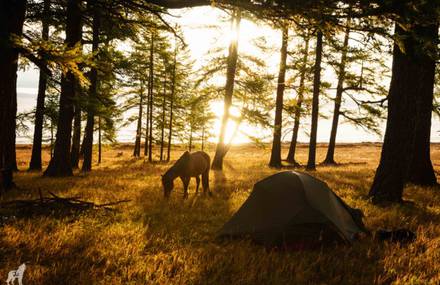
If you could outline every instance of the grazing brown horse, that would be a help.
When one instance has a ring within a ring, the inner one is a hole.
[[[188,187],[191,177],[195,177],[197,182],[196,189],[196,193],[197,195],[200,182],[200,174],[202,177],[202,184],[204,193],[211,195],[209,188],[209,178],[210,162],[210,158],[208,154],[202,151],[198,151],[193,153],[186,151],[166,173],[162,177],[162,182],[164,190],[164,194],[165,198],[169,197],[171,192],[174,187],[173,181],[178,177],[182,180],[184,188],[184,199],[188,197]]]

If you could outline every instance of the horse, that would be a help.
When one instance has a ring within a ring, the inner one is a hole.
[[[23,285],[22,281],[23,279],[24,272],[26,268],[26,264],[24,263],[20,265],[17,270],[15,270],[9,271],[7,281],[6,279],[6,284],[11,285],[11,284],[13,285],[16,279],[18,280],[19,285]]]
[[[212,195],[209,189],[210,156],[206,152],[200,151],[192,153],[186,151],[175,163],[172,167],[168,169],[162,177],[162,183],[164,191],[164,197],[169,198],[170,194],[174,187],[174,181],[178,176],[181,179],[184,187],[184,194],[183,198],[186,199],[188,196],[188,188],[191,177],[195,177],[197,185],[196,186],[196,195],[198,192],[200,181],[200,174],[202,177],[202,184],[204,193],[209,193],[207,194]]]

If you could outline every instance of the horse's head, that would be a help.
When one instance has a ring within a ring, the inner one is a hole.
[[[164,192],[164,196],[165,198],[169,198],[170,194],[173,189],[174,185],[173,180],[169,175],[165,174],[163,175],[162,176],[162,183]]]

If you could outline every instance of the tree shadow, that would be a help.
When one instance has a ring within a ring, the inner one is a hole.
[[[0,263],[0,272],[1,276],[6,276],[8,270],[12,270],[16,268],[19,263],[28,262],[24,277],[24,284],[92,284],[97,274],[92,269],[101,266],[106,263],[106,259],[98,254],[92,255],[89,253],[93,251],[94,244],[93,239],[97,238],[95,231],[87,231],[83,230],[72,239],[64,240],[69,242],[60,247],[58,244],[54,247],[48,246],[42,246],[31,239],[27,239],[23,241],[0,239],[0,256],[9,257]]]
[[[215,247],[210,247],[200,253],[197,276],[193,284],[320,284],[324,279],[326,284],[390,284],[393,280],[388,277],[384,276],[383,260],[392,245],[377,243],[371,239],[357,242],[352,246],[342,246],[328,247],[315,250],[271,250],[247,241],[233,241],[225,242]]]
[[[365,162],[336,162],[332,163],[322,162],[318,165],[325,167],[342,167],[351,166],[362,165],[366,165],[369,163]]]

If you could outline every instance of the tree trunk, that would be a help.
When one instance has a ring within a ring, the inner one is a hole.
[[[82,151],[84,158],[82,168],[82,172],[88,172],[92,170],[93,143],[94,127],[95,113],[97,93],[98,81],[98,71],[96,67],[92,67],[90,73],[90,84],[88,105],[87,116],[87,120],[83,142],[83,151]],[[93,32],[92,41],[92,51],[96,56],[99,46],[100,19],[99,9],[97,5],[97,1],[93,1],[93,7],[92,34]]]
[[[172,80],[171,84],[170,105],[170,110],[169,131],[168,137],[167,154],[167,162],[170,161],[170,157],[172,138],[173,117],[174,97],[175,93],[176,75],[176,68],[177,60],[176,62],[177,54],[177,44],[175,43],[174,59],[173,63]]]
[[[409,173],[407,177],[407,181],[417,185],[428,186],[432,186],[437,184],[437,180],[430,157],[430,145],[431,123],[431,119],[433,107],[433,88],[430,87],[434,85],[435,76],[430,74],[426,77],[426,81],[422,84],[427,87],[421,92],[419,94],[417,102],[417,118],[415,132],[415,139],[412,153],[414,155],[409,167]],[[434,33],[438,30],[438,23],[437,26],[431,28],[430,36],[431,36],[433,40],[432,42],[438,42],[438,34]],[[431,59],[430,63],[425,65],[425,68],[435,72],[435,61]]]
[[[148,104],[149,104],[149,136],[148,155],[148,161],[151,162],[153,161],[152,153],[153,137],[152,129],[153,127],[153,99],[154,93],[153,95],[154,85],[154,35],[152,32],[151,36],[150,57],[150,64],[149,69],[150,78],[149,76],[150,81],[149,100]]]
[[[0,4],[0,39],[2,39],[0,46],[0,139],[0,158],[1,182],[0,189],[8,189],[14,185],[12,172],[16,166],[14,155],[15,149],[15,129],[16,123],[17,101],[16,87],[17,77],[18,51],[14,49],[9,41],[12,35],[21,36],[25,16],[26,4],[27,1],[21,0],[3,0]]]
[[[82,149],[84,150],[83,154],[84,158],[82,166],[82,171],[84,172],[88,172],[92,170],[92,164],[93,144],[94,122],[94,111],[89,109],[88,112],[84,138],[83,143],[84,148]],[[90,89],[94,88],[92,81]],[[89,96],[92,96],[92,90],[90,90]],[[94,107],[90,107],[88,108],[92,108]]]
[[[143,84],[141,81],[140,92],[139,111],[138,116],[137,127],[135,143],[134,148],[133,156],[138,157],[140,157],[141,140],[142,128],[142,124],[143,104]]]
[[[298,91],[298,97],[295,112],[294,125],[292,135],[292,139],[290,145],[288,154],[286,160],[288,162],[296,165],[298,164],[295,159],[295,156],[297,141],[299,127],[301,115],[301,107],[304,99],[305,81],[309,49],[309,43],[310,39],[307,37],[305,40],[305,47],[302,62],[302,69],[300,73],[300,81]]]
[[[54,141],[54,125],[52,121],[51,120],[51,125],[50,130],[51,134],[50,141],[50,157],[52,160],[53,155]]]
[[[201,145],[201,150],[204,151],[205,134],[205,126],[203,126],[202,129]]]
[[[288,28],[286,24],[283,24],[282,31],[282,44],[280,52],[280,60],[277,87],[276,97],[275,116],[272,148],[269,166],[279,168],[281,167],[281,145],[282,123],[283,99],[285,87],[286,62],[287,58],[288,34]]]
[[[11,166],[12,171],[16,172],[19,170],[17,165],[16,154],[16,131],[15,133],[16,123],[14,126],[13,139],[13,143],[10,147],[10,151],[12,154],[12,160],[11,158],[12,164],[12,168]],[[15,111],[17,108],[17,96],[15,96],[15,103],[14,101]]]
[[[329,142],[328,148],[325,160],[324,159],[323,164],[331,165],[335,165],[336,163],[334,159],[336,140],[337,131],[339,119],[341,102],[342,102],[343,87],[345,78],[345,70],[347,58],[349,37],[350,33],[350,26],[351,22],[350,17],[347,21],[347,27],[345,33],[343,45],[339,67],[338,76],[339,74],[338,80],[335,99],[334,104],[334,108],[332,124],[331,132]]]
[[[154,73],[153,75],[154,68],[153,70],[154,50],[154,42],[153,34],[151,38],[152,41],[150,47],[149,68],[149,74],[147,92],[147,102],[146,123],[146,132],[145,137],[144,152],[144,156],[148,156],[149,154],[149,140],[150,134],[149,136],[150,124],[150,101],[152,97],[153,87]]]
[[[164,84],[163,96],[162,113],[162,119],[161,132],[161,136],[160,153],[160,161],[163,161],[164,142],[165,121],[165,117],[166,101],[166,75],[165,73]]]
[[[67,72],[66,75],[63,75],[61,81],[61,87],[59,116],[57,124],[57,131],[53,157],[51,159],[48,167],[44,173],[47,176],[69,176],[73,175],[71,164],[70,156],[72,121],[74,114],[74,104],[73,100],[75,95],[75,89],[77,86],[77,81],[72,72]],[[82,26],[81,20],[82,16],[81,7],[81,1],[77,0],[68,0],[66,13],[67,17],[66,22],[66,39],[65,41],[68,47],[73,47],[81,42]]]
[[[414,25],[406,31],[396,24],[394,36],[400,40],[399,46],[395,42],[393,53],[392,75],[388,97],[388,113],[386,129],[380,162],[369,194],[372,198],[373,203],[393,203],[402,201],[404,183],[409,176],[410,165],[414,162],[414,156],[421,153],[414,153],[415,147],[419,138],[415,136],[425,132],[428,127],[429,121],[422,118],[427,118],[427,114],[417,117],[417,111],[431,114],[431,109],[426,110],[422,101],[432,98],[435,70],[435,62],[426,49],[426,41],[431,43],[436,41],[438,30],[437,26],[426,26]],[[404,47],[404,54],[398,47]],[[426,152],[426,148],[419,151]]]
[[[28,171],[29,170],[33,170],[42,171],[42,140],[43,132],[44,110],[45,95],[46,91],[47,83],[47,75],[40,68],[39,77],[38,90],[36,110],[35,112],[34,131],[32,147],[32,153]],[[48,19],[50,11],[50,0],[44,0],[43,16],[42,21],[42,39],[46,41],[49,39],[49,26]]]
[[[323,35],[321,30],[317,31],[316,55],[315,59],[314,72],[312,107],[311,130],[310,138],[308,162],[306,168],[308,170],[316,170],[316,151],[317,129],[318,125],[319,105],[319,101],[320,85],[321,81],[320,79],[322,51],[323,47],[322,41],[323,39]]]
[[[147,109],[145,114],[146,118],[145,127],[145,135],[144,152],[144,156],[146,157],[148,156],[149,144],[149,111],[150,105],[149,107],[150,96],[149,92],[148,91],[147,97],[147,103],[146,105]],[[147,91],[149,90],[149,86],[147,90]],[[150,84],[149,81],[148,84]]]
[[[71,164],[73,169],[77,169],[79,166],[79,154],[80,150],[81,128],[81,109],[78,103],[77,102],[75,108],[74,106],[75,111],[74,118],[72,143],[71,154]],[[80,93],[76,92],[76,96],[80,95],[78,94]]]
[[[99,165],[102,161],[102,138],[101,131],[102,133],[101,126],[101,118],[99,115],[98,120],[98,163]]]
[[[223,161],[226,154],[225,147],[225,140],[226,128],[229,120],[230,114],[230,108],[232,104],[232,100],[233,94],[236,69],[238,57],[238,37],[239,29],[241,18],[241,11],[238,9],[236,9],[232,18],[232,32],[238,33],[237,34],[236,40],[232,40],[229,46],[228,56],[227,61],[227,69],[225,89],[224,104],[224,111],[222,119],[221,126],[218,143],[217,142],[216,150],[212,164],[212,169],[217,170],[221,170],[223,166]]]
[[[192,150],[192,144],[193,130],[192,125],[190,129],[189,143],[188,148],[189,152],[193,151]]]
[[[433,93],[431,89],[429,91],[419,94],[417,105],[417,121],[415,131],[415,140],[412,152],[414,155],[409,167],[409,173],[407,177],[407,181],[417,185],[428,186],[432,186],[437,184],[437,180],[430,157],[430,144],[431,122],[431,116],[433,108]],[[435,68],[432,65],[424,67],[430,69]],[[432,82],[425,82],[431,87]]]

